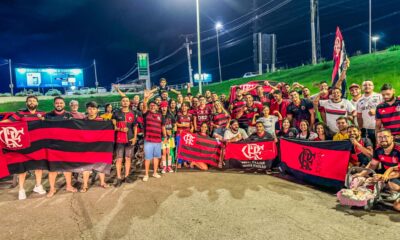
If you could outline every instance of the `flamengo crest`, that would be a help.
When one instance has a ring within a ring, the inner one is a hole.
[[[191,134],[190,133],[186,133],[188,134],[184,135],[183,140],[184,140],[186,145],[193,146],[194,144],[195,137]]]
[[[247,158],[250,160],[262,160],[261,154],[264,149],[264,145],[261,146],[257,144],[247,144],[242,148],[242,152],[246,158]]]
[[[11,149],[14,148],[18,148],[22,147],[21,140],[21,136],[24,135],[24,130],[22,127],[20,130],[16,130],[18,129],[14,127],[1,127],[0,134],[0,141],[2,141],[7,147]]]

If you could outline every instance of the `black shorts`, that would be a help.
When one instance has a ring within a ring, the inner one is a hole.
[[[132,158],[134,151],[134,145],[128,144],[117,143],[116,145],[115,152],[116,158],[124,158],[122,157],[128,158]]]

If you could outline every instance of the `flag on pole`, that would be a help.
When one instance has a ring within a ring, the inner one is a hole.
[[[349,59],[348,59],[345,47],[345,43],[341,32],[339,27],[337,27],[334,45],[333,54],[333,63],[332,82],[332,86],[335,86],[341,75],[343,71],[343,69],[347,68],[349,63]],[[342,93],[342,97],[345,98],[346,96],[346,92],[347,86],[346,79],[344,79],[341,85]]]

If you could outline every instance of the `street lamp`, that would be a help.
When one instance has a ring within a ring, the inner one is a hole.
[[[376,53],[377,50],[376,45],[377,41],[381,38],[378,36],[372,36],[372,40],[374,43],[374,50]]]
[[[196,0],[196,10],[197,28],[197,38],[198,56],[198,65],[199,83],[199,93],[202,94],[202,81],[201,56],[201,50],[200,33],[200,11],[199,0]]]
[[[222,30],[223,26],[221,22],[217,22],[215,26],[217,39],[217,46],[218,58],[219,70],[220,82],[222,82],[222,75],[221,64],[220,55],[219,38],[219,31]]]

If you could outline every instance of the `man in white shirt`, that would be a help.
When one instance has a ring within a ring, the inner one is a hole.
[[[225,131],[224,136],[224,140],[227,142],[235,142],[247,139],[248,137],[248,136],[245,130],[241,128],[239,128],[239,124],[237,120],[236,119],[232,119],[230,122],[229,126],[230,126],[228,130]]]
[[[351,103],[346,99],[342,99],[342,93],[340,88],[333,87],[332,90],[332,99],[326,100],[320,100],[320,98],[318,95],[314,100],[314,105],[320,104],[320,106],[324,108],[326,113],[326,124],[332,132],[337,133],[339,130],[336,124],[337,119],[342,116],[348,119],[353,122],[356,115],[355,109]]]
[[[377,105],[383,101],[382,95],[374,92],[374,85],[371,80],[367,80],[362,83],[362,88],[364,93],[358,103],[356,108],[357,110],[357,116],[359,127],[361,130],[363,137],[368,137],[372,142],[374,146],[376,145],[375,130],[376,122],[375,117],[376,109]]]

